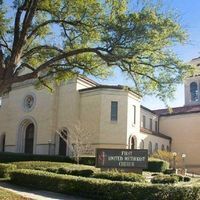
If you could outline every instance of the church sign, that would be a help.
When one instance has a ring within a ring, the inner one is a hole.
[[[97,149],[96,150],[96,167],[101,168],[118,168],[137,169],[146,169],[148,164],[148,150],[142,149],[143,150],[131,149],[105,149],[99,148]]]

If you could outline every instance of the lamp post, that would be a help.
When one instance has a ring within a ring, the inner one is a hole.
[[[176,171],[176,159],[177,153],[175,152],[172,153],[173,157],[173,170]]]
[[[50,155],[51,147],[51,140],[48,140],[48,155]]]
[[[186,154],[182,154],[182,158],[183,166],[183,171],[185,175],[185,160]]]

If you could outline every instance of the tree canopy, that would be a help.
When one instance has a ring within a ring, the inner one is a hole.
[[[186,35],[174,16],[165,12],[157,6],[152,4],[134,0],[130,1],[126,0],[47,0],[14,0],[11,2],[5,0],[1,0],[0,7],[0,94],[9,91],[13,83],[21,82],[31,79],[36,79],[40,83],[47,86],[50,81],[59,81],[70,78],[77,74],[90,75],[101,77],[107,77],[117,67],[134,81],[134,90],[141,93],[155,94],[161,98],[164,99],[171,95],[174,90],[174,84],[179,83],[191,68],[185,64],[175,55],[171,49],[176,43],[183,43],[186,39]],[[133,9],[129,9],[129,6],[134,4]]]

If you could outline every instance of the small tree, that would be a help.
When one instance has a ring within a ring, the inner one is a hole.
[[[56,132],[67,144],[69,140],[69,146],[71,150],[72,154],[72,156],[79,165],[80,158],[81,156],[86,155],[90,155],[93,151],[91,143],[91,138],[92,136],[90,132],[84,128],[82,124],[79,122],[76,123],[72,125],[68,125],[68,131],[56,131]]]
[[[152,156],[154,158],[156,158],[164,160],[170,163],[170,166],[173,167],[173,162],[174,158],[173,156],[173,152],[164,151],[160,150],[159,150],[155,152],[154,153]],[[177,155],[175,158],[176,166],[179,166],[181,162],[181,156],[182,155],[178,154]]]

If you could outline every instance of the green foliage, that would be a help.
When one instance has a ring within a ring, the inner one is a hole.
[[[86,165],[95,166],[95,157],[93,156],[87,156],[89,157],[85,156],[84,157],[80,157],[79,163],[82,164]]]
[[[71,158],[64,156],[57,156],[41,155],[32,155],[20,153],[14,153],[4,152],[0,152],[0,162],[5,163],[15,162],[20,161],[46,161],[59,162],[63,162],[74,163],[74,159],[73,161]]]
[[[167,169],[162,173],[167,174],[171,174],[175,173],[175,170],[173,169]]]
[[[65,175],[60,175],[53,173],[31,170],[14,170],[11,175],[11,182],[18,185],[51,191],[77,195],[92,199],[107,200],[120,200],[124,199],[129,200],[157,200],[155,199],[164,200],[189,200],[187,199],[199,200],[200,196],[200,186],[184,186],[182,187],[174,185],[153,185],[141,183],[119,182],[89,178],[80,177]]]
[[[114,181],[121,181],[138,182],[145,182],[145,178],[142,175],[133,173],[127,173],[111,171],[106,171],[108,172],[102,172],[94,173],[92,177],[94,178],[101,179],[106,179]]]
[[[185,178],[181,175],[177,174],[172,174],[169,176],[177,178],[179,182],[183,181],[184,179]]]
[[[43,85],[48,87],[52,81],[60,82],[78,74],[98,76],[102,78],[109,77],[117,66],[126,76],[133,80],[133,90],[143,94],[155,94],[163,100],[171,97],[175,89],[175,84],[181,82],[186,75],[193,73],[193,67],[185,64],[175,55],[171,49],[175,45],[183,42],[187,39],[187,35],[178,22],[177,18],[171,12],[157,6],[159,1],[144,1],[132,1],[133,9],[129,9],[130,0],[80,0],[48,0],[38,1],[36,8],[36,12],[32,12],[33,16],[29,24],[23,22],[23,16],[26,16],[27,9],[19,10],[22,12],[21,19],[18,27],[14,27],[15,14],[17,10],[24,6],[24,1],[14,0],[13,2],[14,6],[4,1],[4,5],[9,7],[11,17],[11,21],[7,20],[4,9],[0,9],[0,24],[1,26],[0,35],[4,35],[9,47],[4,44],[5,53],[4,58],[13,55],[17,58],[12,60],[15,69],[13,71],[17,70],[16,76],[20,76],[20,70],[27,68],[32,71],[36,70],[38,77],[38,85]],[[17,28],[27,37],[17,37]],[[14,37],[17,41],[13,41]],[[7,50],[11,47],[11,51]]]
[[[166,176],[162,175],[157,175],[159,176],[156,176],[151,179],[151,183],[156,184],[173,184],[179,182],[179,177],[177,176],[170,176],[164,175]]]
[[[16,169],[16,166],[12,164],[4,164],[0,163],[0,178],[5,178],[9,177],[9,174],[11,171]]]
[[[153,159],[151,157],[148,161],[148,167],[147,171],[154,172],[163,172],[167,170],[168,168],[169,170],[169,163],[163,160],[157,159]]]
[[[186,176],[184,176],[183,179],[184,182],[190,182],[191,180],[191,178]]]
[[[94,167],[85,165],[79,165],[70,163],[56,162],[40,161],[25,161],[21,162],[13,162],[17,167],[19,169],[39,169],[41,168],[43,170],[49,168],[60,168],[62,167],[70,169],[95,169]]]
[[[89,177],[93,175],[94,171],[90,169],[72,169],[61,167],[62,168],[58,168],[57,173],[60,174],[65,174],[69,175],[78,176]]]

